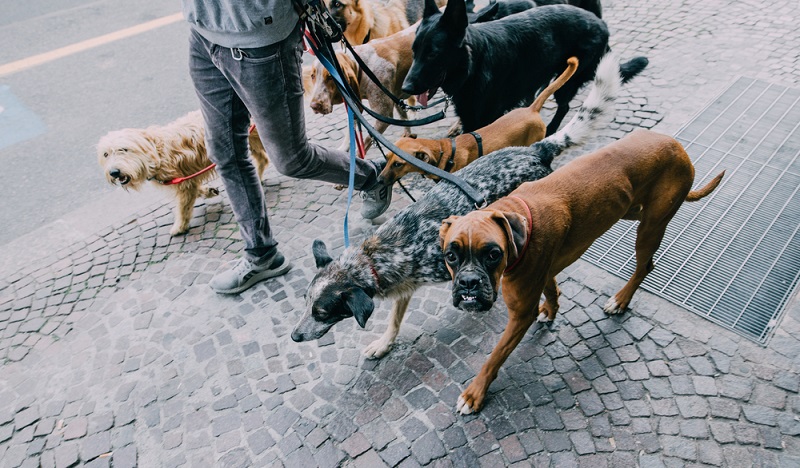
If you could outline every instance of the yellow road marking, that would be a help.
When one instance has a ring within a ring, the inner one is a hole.
[[[0,66],[0,77],[6,76],[24,70],[61,58],[74,54],[115,41],[129,37],[179,21],[183,18],[181,13],[177,13],[134,26],[73,44],[47,52],[5,64]]]

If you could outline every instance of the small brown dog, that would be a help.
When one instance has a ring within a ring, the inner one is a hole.
[[[375,39],[389,36],[406,28],[420,20],[422,16],[423,0],[325,0],[333,18],[340,26],[348,42],[353,46],[363,44]],[[437,6],[444,6],[446,0],[436,0]]]
[[[553,320],[558,309],[559,290],[554,276],[583,255],[596,239],[621,219],[639,220],[636,243],[636,269],[628,283],[605,304],[606,314],[618,314],[627,308],[635,291],[654,266],[653,259],[669,223],[684,201],[695,201],[709,195],[719,184],[725,172],[718,175],[702,188],[692,191],[694,168],[682,146],[673,138],[650,131],[639,130],[597,151],[578,158],[540,180],[523,184],[515,191],[485,208],[460,217],[451,217],[443,221],[440,234],[446,265],[453,278],[452,303],[463,310],[489,310],[496,299],[501,277],[503,294],[508,310],[508,323],[498,343],[474,380],[460,396],[456,408],[464,415],[480,409],[489,386],[496,377],[500,367],[535,320],[548,322]],[[538,305],[543,292],[546,302]]]
[[[409,27],[404,30],[385,38],[371,41],[367,44],[354,47],[356,52],[386,88],[401,99],[410,97],[401,91],[401,85],[413,60],[411,48],[414,38],[415,27]],[[343,78],[353,90],[359,90],[362,98],[368,100],[371,109],[385,116],[392,116],[395,108],[403,119],[407,119],[407,112],[398,106],[370,79],[362,71],[350,53],[337,51],[336,55],[342,70]],[[333,106],[343,103],[343,99],[333,78],[317,59],[310,70],[310,77],[313,84],[310,101],[310,107],[315,113],[325,115],[332,112]],[[389,124],[378,120],[375,124],[375,129],[382,133],[388,128]],[[340,148],[345,150],[349,148],[349,139],[345,138]],[[365,140],[365,150],[370,147],[372,139],[368,136]],[[410,129],[405,126],[404,135],[411,135]]]
[[[205,183],[215,175],[214,169],[199,173],[213,164],[207,157],[204,135],[204,121],[200,111],[193,111],[169,124],[141,129],[128,128],[110,132],[99,140],[96,148],[98,160],[109,183],[136,190],[147,181],[172,191],[178,200],[174,210],[175,220],[170,232],[172,236],[184,233],[188,230],[194,204],[198,196],[211,197],[220,194],[217,189],[208,187]],[[257,131],[253,125],[248,138],[250,152],[255,162],[257,173],[261,179],[269,161]],[[177,183],[176,179],[187,177],[197,175]]]
[[[567,60],[567,68],[555,81],[545,88],[529,107],[514,109],[501,117],[491,124],[476,131],[460,135],[454,138],[434,140],[405,137],[399,139],[395,145],[408,154],[448,172],[455,172],[481,156],[506,147],[515,146],[528,146],[545,138],[546,126],[541,117],[540,112],[546,100],[565,83],[575,72],[578,66],[578,58],[572,57]],[[424,172],[390,151],[387,156],[387,163],[380,175],[381,181],[389,186],[410,172]],[[437,176],[425,175],[436,181]]]

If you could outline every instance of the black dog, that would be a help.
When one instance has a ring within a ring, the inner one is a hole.
[[[602,18],[602,8],[599,0],[510,0],[499,0],[492,2],[485,7],[474,13],[468,13],[469,23],[478,23],[492,21],[540,6],[560,4],[568,4],[576,6],[595,14],[598,18]]]
[[[489,124],[520,103],[532,100],[537,91],[563,70],[563,65],[569,57],[576,56],[580,65],[573,77],[554,94],[558,108],[547,128],[547,135],[554,134],[569,109],[569,103],[584,84],[592,79],[600,59],[608,50],[608,31],[604,22],[592,13],[570,5],[554,5],[535,8],[494,21],[469,25],[464,0],[449,0],[444,13],[440,12],[433,0],[426,0],[424,15],[412,47],[414,59],[402,87],[405,92],[418,95],[423,106],[439,87],[452,98],[464,132],[473,131]],[[637,75],[648,63],[646,58],[638,57],[620,66],[623,83]]]

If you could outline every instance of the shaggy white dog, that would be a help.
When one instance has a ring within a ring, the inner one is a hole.
[[[200,111],[194,111],[164,126],[153,126],[142,129],[127,128],[110,132],[99,140],[97,147],[97,156],[106,178],[111,184],[136,190],[149,181],[157,186],[171,190],[177,198],[175,209],[175,221],[170,231],[172,236],[184,233],[188,230],[194,204],[198,196],[211,197],[219,194],[218,190],[204,184],[216,174],[207,156],[204,135],[204,121]],[[250,153],[254,160],[260,180],[269,161],[256,129],[252,126],[248,138]]]

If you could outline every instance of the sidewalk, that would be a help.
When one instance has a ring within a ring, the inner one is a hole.
[[[191,231],[186,236],[170,238],[171,205],[158,204],[22,269],[0,268],[0,467],[135,466],[443,466],[800,466],[800,301],[795,297],[769,346],[760,346],[644,291],[638,291],[629,314],[608,318],[601,306],[623,281],[581,260],[559,276],[563,306],[554,328],[527,335],[503,367],[480,414],[456,415],[455,402],[462,388],[472,379],[504,328],[507,311],[501,302],[486,314],[467,314],[451,307],[447,284],[423,288],[414,296],[395,348],[382,360],[366,360],[359,351],[386,329],[390,301],[381,301],[365,331],[347,319],[317,342],[295,344],[288,336],[303,311],[305,290],[316,270],[309,250],[313,239],[324,239],[335,256],[341,251],[346,193],[318,182],[289,179],[269,169],[265,185],[272,223],[282,247],[296,265],[289,275],[260,284],[240,296],[216,296],[206,284],[223,263],[237,258],[241,246],[235,221],[223,196],[197,205]],[[616,121],[589,144],[559,157],[556,166],[641,126],[672,134],[741,74],[795,87],[800,79],[800,7],[795,0],[650,2],[604,0],[604,16],[612,32],[612,47],[623,59],[646,54],[651,65],[621,91]],[[338,112],[323,119],[308,112],[310,137],[337,146],[345,123]],[[351,210],[351,236],[356,242],[375,227],[359,219],[357,201]],[[424,136],[443,134],[451,119],[419,131]],[[415,195],[423,193],[432,183],[417,177],[410,184]],[[410,202],[398,189],[389,216]]]

